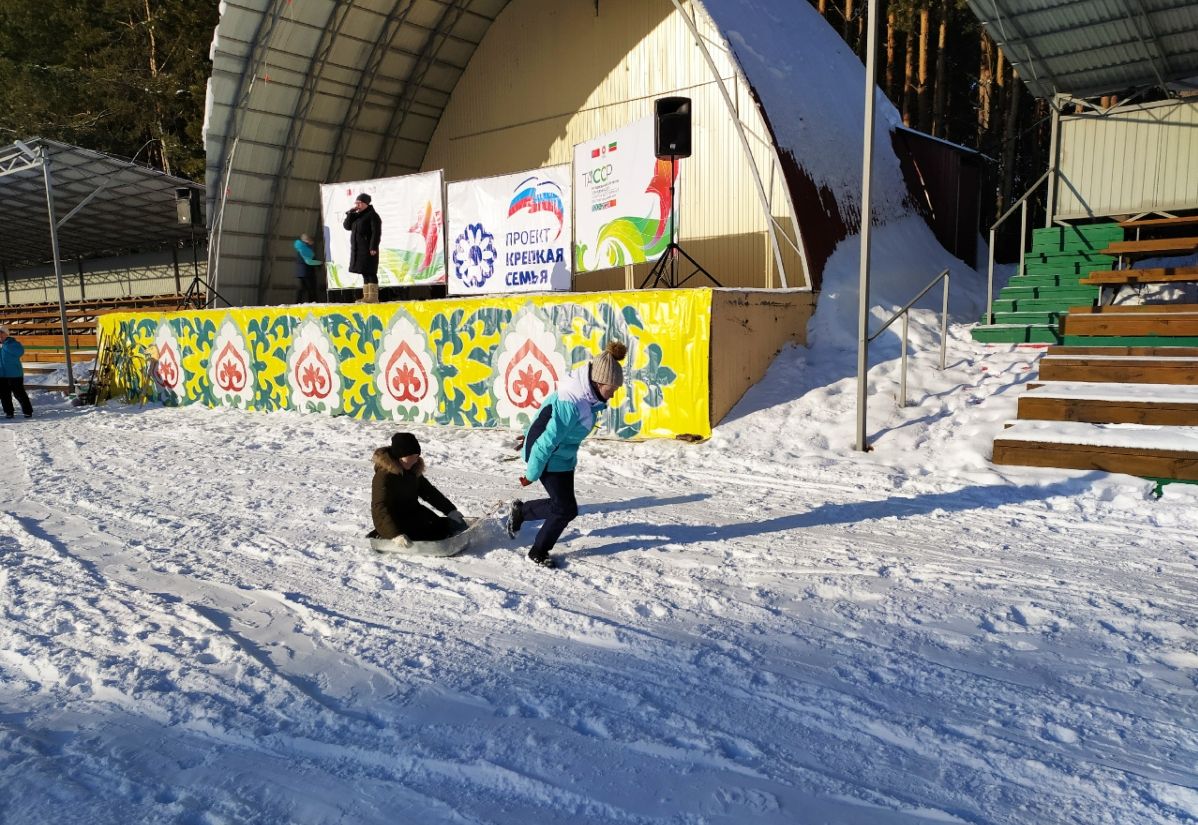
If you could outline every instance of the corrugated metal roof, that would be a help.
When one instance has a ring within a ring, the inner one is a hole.
[[[1181,0],[1003,0],[967,0],[971,10],[1002,49],[1033,95],[1048,99],[1059,93],[1082,99],[1169,84],[1198,77],[1198,4]]]
[[[44,180],[40,156],[43,151],[49,159],[56,215],[59,222],[82,203],[86,204],[63,225],[59,232],[60,258],[89,257],[150,248],[190,239],[191,227],[178,224],[175,188],[200,189],[196,184],[122,158],[41,138],[34,138],[24,142],[32,156],[19,143],[0,148],[0,260],[9,267],[37,264],[52,260]]]
[[[213,73],[209,83],[205,131],[209,212],[213,217],[211,255],[216,286],[237,301],[250,304],[264,301],[280,249],[289,256],[290,239],[302,231],[313,231],[319,220],[317,186],[322,182],[387,176],[417,171],[452,90],[485,33],[507,0],[225,0],[212,49]]]

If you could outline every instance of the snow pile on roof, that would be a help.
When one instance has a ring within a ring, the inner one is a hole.
[[[779,145],[790,151],[817,186],[831,190],[845,224],[853,228],[859,224],[865,72],[861,61],[809,3],[786,0],[703,0],[703,6],[728,40],[746,76],[760,98]],[[901,116],[881,91],[877,91],[874,148],[873,210],[876,220],[884,221],[909,214],[903,203],[908,191],[889,137],[891,126],[901,124]]]

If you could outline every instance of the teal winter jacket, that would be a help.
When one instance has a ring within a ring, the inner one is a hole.
[[[537,481],[545,471],[556,472],[572,471],[576,466],[580,443],[594,430],[597,414],[607,407],[607,403],[598,397],[589,375],[589,364],[579,368],[562,380],[555,392],[546,397],[538,414],[525,432],[524,457],[528,465],[524,476],[530,481]]]
[[[23,366],[21,362],[21,358],[24,352],[24,346],[10,334],[0,346],[0,377],[7,378],[14,378],[23,377]]]

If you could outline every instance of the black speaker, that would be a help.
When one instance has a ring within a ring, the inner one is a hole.
[[[691,153],[691,99],[684,97],[663,97],[655,100],[655,129],[654,134],[655,156],[660,159],[689,157]]]
[[[175,193],[177,216],[177,222],[182,225],[197,225],[201,224],[199,190],[181,187],[175,189]]]

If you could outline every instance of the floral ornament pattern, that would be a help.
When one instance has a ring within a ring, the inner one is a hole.
[[[436,416],[441,385],[427,335],[407,312],[400,310],[394,316],[377,351],[375,382],[377,387],[380,405],[392,419],[413,422],[423,422]]]
[[[187,376],[182,362],[181,347],[168,319],[158,324],[153,351],[157,354],[150,368],[151,378],[155,386],[158,399],[168,406],[176,406],[188,402],[186,390]]]
[[[244,408],[248,408],[254,395],[256,379],[251,366],[251,359],[243,333],[231,317],[225,317],[222,322],[212,348],[212,353],[209,359],[208,371],[216,402],[221,405]]]
[[[508,426],[523,427],[529,424],[546,396],[555,390],[558,383],[567,373],[566,356],[559,350],[558,337],[549,321],[530,304],[517,314],[502,335],[494,360],[494,369],[492,377],[492,393],[495,399],[495,415],[499,422]]]
[[[495,272],[495,266],[498,256],[494,243],[494,236],[483,227],[481,223],[468,224],[456,240],[452,254],[454,265],[454,275],[468,289],[481,289]]]
[[[294,330],[290,349],[287,360],[287,381],[290,391],[290,401],[292,408],[304,412],[334,415],[341,412],[341,373],[337,355],[331,340],[321,324],[312,315],[308,315]]]

